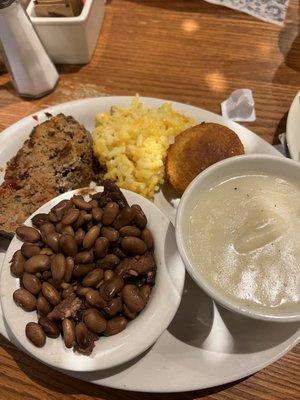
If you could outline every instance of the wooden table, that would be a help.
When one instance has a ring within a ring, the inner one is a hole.
[[[54,93],[35,101],[20,99],[15,92],[7,75],[0,75],[0,131],[21,118],[46,106],[78,98],[106,95],[143,95],[171,99],[199,106],[215,112],[220,113],[220,103],[236,88],[251,88],[254,94],[257,117],[256,122],[244,124],[271,143],[277,143],[279,134],[285,131],[286,118],[290,103],[300,87],[300,51],[299,20],[300,6],[296,0],[291,0],[284,28],[262,22],[244,14],[197,0],[144,0],[113,0],[108,2],[104,24],[92,62],[84,66],[59,66],[61,80]],[[200,398],[224,400],[259,399],[280,400],[300,399],[300,345],[280,360],[271,366],[243,381],[210,390],[173,395],[137,394],[104,388],[81,382],[58,373],[26,356],[1,336],[0,363],[0,399],[110,399],[195,399]]]

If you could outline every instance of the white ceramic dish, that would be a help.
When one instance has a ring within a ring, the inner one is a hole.
[[[201,389],[227,383],[242,378],[259,370],[281,357],[300,340],[300,328],[298,323],[279,324],[253,320],[225,310],[217,305],[187,276],[181,304],[170,326],[147,352],[130,362],[118,367],[96,372],[80,372],[62,371],[69,375],[99,385],[128,390],[155,392],[176,392]],[[103,97],[74,101],[55,106],[36,114],[40,123],[46,119],[45,111],[55,114],[62,112],[72,115],[90,130],[94,127],[94,113],[108,111],[112,105],[119,104],[127,107],[133,97]],[[256,153],[280,155],[277,150],[247,129],[240,125],[208,111],[173,101],[174,108],[194,118],[198,123],[205,121],[223,124],[234,130],[242,141],[248,154]],[[5,166],[5,162],[13,156],[38,122],[30,116],[13,125],[0,134],[0,166]],[[165,186],[156,196],[155,202],[163,212],[174,218],[175,211],[170,202],[173,193]],[[4,320],[0,314],[0,332],[20,348],[25,350],[8,328]],[[160,106],[165,100],[150,98],[140,98],[149,106]]]
[[[288,114],[286,132],[287,145],[292,159],[296,161],[300,161],[300,90],[295,97],[292,103]]]
[[[15,251],[20,249],[22,242],[15,236],[11,242],[6,254],[0,278],[1,301],[4,317],[10,329],[16,338],[31,355],[43,362],[58,368],[76,371],[92,371],[110,368],[123,363],[137,356],[150,347],[170,324],[176,312],[180,302],[184,282],[185,268],[175,246],[174,252],[174,230],[169,220],[152,202],[137,194],[127,190],[122,190],[129,204],[140,204],[148,219],[148,227],[154,233],[155,249],[155,255],[157,270],[155,284],[148,303],[139,316],[128,324],[125,330],[114,336],[100,338],[96,343],[94,350],[90,356],[81,355],[65,347],[62,339],[51,340],[47,338],[46,345],[42,348],[37,348],[26,338],[25,331],[26,324],[32,321],[37,322],[37,312],[25,312],[13,302],[12,294],[19,286],[19,280],[13,277],[10,273],[9,263]],[[70,191],[55,198],[44,205],[26,220],[25,225],[32,226],[31,221],[32,216],[38,213],[46,213],[61,200],[71,198],[77,191]],[[98,191],[103,191],[99,187]]]
[[[189,244],[189,224],[191,212],[198,202],[200,196],[211,188],[215,183],[232,176],[239,176],[251,173],[260,173],[273,174],[279,177],[288,179],[299,180],[300,174],[300,164],[296,163],[292,160],[286,158],[260,154],[258,155],[239,156],[224,160],[211,166],[193,180],[185,191],[181,199],[178,209],[176,219],[176,237],[178,248],[188,271],[196,283],[211,297],[224,307],[230,310],[244,315],[250,317],[267,321],[282,322],[287,322],[300,321],[300,303],[291,305],[283,310],[279,310],[275,308],[267,308],[257,311],[244,307],[239,303],[221,293],[213,284],[204,277],[200,270],[194,263]]]
[[[53,62],[65,64],[81,64],[88,63],[92,57],[98,39],[99,33],[101,28],[105,10],[105,0],[86,0],[83,10],[79,16],[62,18],[56,17],[36,17],[34,10],[34,1],[31,0],[27,8],[27,12],[45,48]]]

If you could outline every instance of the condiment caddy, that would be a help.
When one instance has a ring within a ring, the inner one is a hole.
[[[83,64],[88,63],[91,59],[96,46],[103,20],[105,9],[105,0],[86,0],[81,13],[77,16],[63,17],[59,16],[51,17],[36,17],[34,1],[32,0],[27,7],[27,12],[36,31],[47,52],[54,63],[69,64]]]

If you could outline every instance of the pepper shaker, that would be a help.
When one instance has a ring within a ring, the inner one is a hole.
[[[18,0],[0,0],[0,39],[4,52],[4,57],[7,69],[10,73],[14,85],[20,96],[35,98],[41,97],[52,91],[55,87],[59,77],[55,67],[45,50],[37,35],[25,10],[23,9]]]

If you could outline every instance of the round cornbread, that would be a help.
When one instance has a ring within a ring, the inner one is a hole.
[[[222,125],[213,123],[201,123],[182,132],[175,138],[175,143],[170,146],[167,153],[166,164],[166,174],[170,183],[178,193],[182,194],[191,181],[201,172],[211,165],[226,158],[244,154],[244,147],[237,134],[230,129]]]

